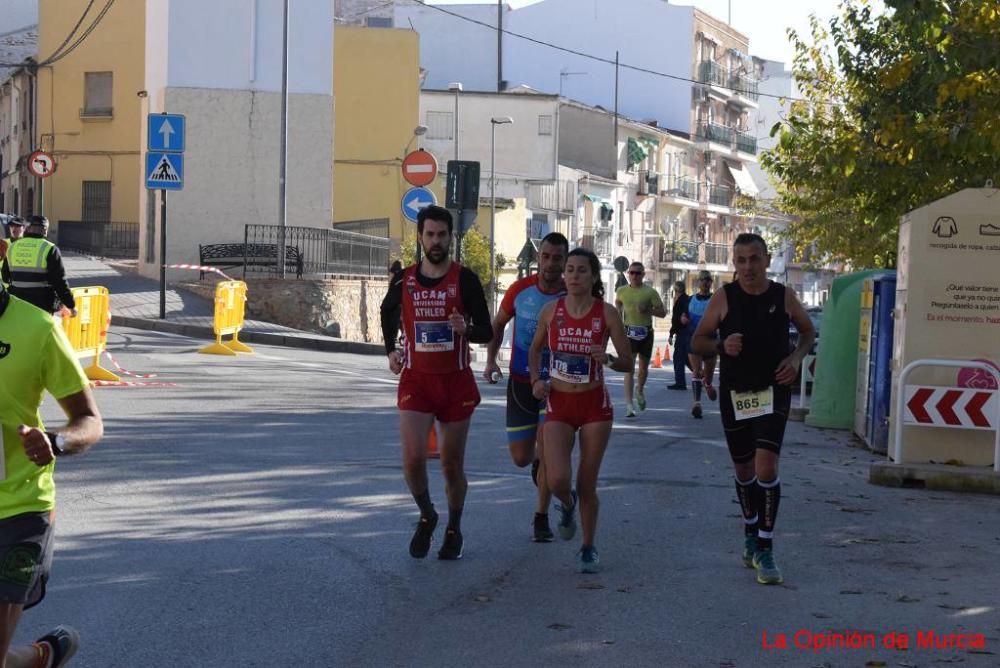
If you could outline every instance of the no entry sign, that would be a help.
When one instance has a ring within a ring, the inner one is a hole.
[[[404,159],[402,165],[402,170],[403,178],[410,184],[419,187],[428,185],[432,183],[437,175],[438,165],[436,158],[430,153],[422,149],[419,149],[408,154]]]

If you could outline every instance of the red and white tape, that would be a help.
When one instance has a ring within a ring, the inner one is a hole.
[[[216,273],[230,281],[234,280],[216,267],[185,264],[173,264],[171,265],[166,265],[166,268],[179,269],[186,269],[199,271]]]
[[[130,377],[146,379],[154,378],[158,375],[154,373],[150,374],[140,374],[132,372],[120,366],[118,363],[109,351],[105,350],[104,352],[117,371],[122,374]]]
[[[94,387],[177,387],[177,383],[161,382],[147,382],[125,381],[115,381],[93,380],[89,383]]]

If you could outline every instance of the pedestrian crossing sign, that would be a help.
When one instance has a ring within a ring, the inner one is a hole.
[[[184,160],[183,154],[169,153],[157,153],[149,152],[146,158],[146,188],[153,190],[183,190],[184,172],[183,168]]]

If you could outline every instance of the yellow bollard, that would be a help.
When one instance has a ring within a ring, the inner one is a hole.
[[[118,382],[120,377],[100,366],[100,357],[106,347],[108,329],[110,322],[110,302],[107,287],[79,287],[72,290],[76,304],[77,317],[63,316],[62,326],[79,359],[92,357],[91,365],[83,368],[88,379]]]
[[[214,327],[216,342],[199,350],[200,353],[233,356],[240,352],[245,353],[252,353],[253,349],[238,340],[238,334],[244,324],[244,317],[247,287],[244,281],[222,281],[217,284],[215,296]],[[224,342],[221,337],[232,334],[232,340]]]

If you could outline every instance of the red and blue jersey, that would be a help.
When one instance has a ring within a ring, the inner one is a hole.
[[[531,344],[536,332],[540,312],[545,305],[565,295],[564,291],[549,293],[542,291],[538,284],[538,273],[516,281],[506,292],[500,307],[514,318],[513,327],[510,373],[515,379],[527,382],[530,377],[528,354]],[[548,376],[549,360],[548,349],[544,349],[541,367],[542,378]]]

